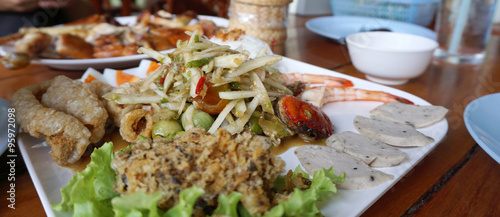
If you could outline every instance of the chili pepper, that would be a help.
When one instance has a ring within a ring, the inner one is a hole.
[[[202,76],[199,80],[196,87],[195,93],[198,95],[200,94],[203,89],[206,78],[206,76]]]
[[[159,81],[158,83],[161,85],[164,83],[166,76],[167,75],[163,76],[162,76]]]

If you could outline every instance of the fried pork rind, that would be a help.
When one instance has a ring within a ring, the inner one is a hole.
[[[30,86],[19,89],[12,97],[12,104],[16,111],[17,120],[20,124],[23,130],[35,137],[44,137],[48,146],[52,148],[50,155],[58,165],[67,165],[72,164],[79,160],[86,150],[89,144],[99,142],[105,133],[105,126],[108,116],[107,112],[104,108],[103,103],[106,100],[100,97],[103,94],[112,90],[112,87],[99,81],[95,81],[90,84],[83,83],[79,81],[72,80],[64,76],[59,76],[54,79]]]
[[[44,136],[47,143],[52,149],[50,154],[54,161],[60,165],[65,165],[75,163],[82,156],[90,142],[91,132],[87,127],[76,118],[63,112],[42,105],[39,100],[41,97],[52,84],[53,80],[45,82],[19,89],[12,97],[12,105],[16,110],[16,117],[21,126],[24,131],[29,132],[31,136],[38,137]]]
[[[95,143],[99,141],[104,136],[105,130],[105,125],[108,118],[108,114],[98,96],[85,83],[62,76],[58,76],[53,79],[51,84],[41,98],[41,103],[45,106],[65,113],[74,116],[89,129],[91,133],[90,142]]]
[[[160,208],[167,209],[175,205],[179,199],[178,193],[182,190],[192,186],[202,187],[206,192],[198,201],[195,206],[194,216],[206,216],[203,211],[216,206],[218,195],[238,191],[244,195],[240,200],[252,215],[265,213],[271,206],[271,188],[274,180],[281,172],[285,163],[278,157],[271,154],[269,148],[270,144],[250,133],[239,134],[234,137],[228,132],[221,129],[214,134],[207,134],[203,128],[195,128],[188,131],[182,137],[177,137],[172,141],[167,141],[157,136],[155,141],[147,140],[140,141],[129,150],[116,156],[112,163],[112,167],[117,173],[115,190],[122,194],[131,194],[137,191],[142,190],[151,193],[159,190],[163,192],[163,196],[158,204]]]
[[[118,111],[117,112],[118,109],[120,113],[123,110],[121,106],[114,102],[103,98],[104,94],[114,91],[116,88],[112,86],[107,83],[97,80],[93,80],[92,82],[88,83],[88,86],[91,90],[93,92],[97,95],[102,103],[102,104],[107,111],[108,113],[108,121],[119,128],[120,125],[121,115],[118,119],[117,117],[118,125],[115,121],[115,115],[117,115]]]
[[[101,97],[103,96],[103,95],[114,90],[115,88],[107,83],[97,80],[93,80],[90,84],[89,82],[88,85],[92,92],[96,93],[99,97],[102,102],[106,102],[109,101]]]
[[[154,123],[153,122],[152,114],[147,111],[143,109],[136,109],[125,114],[121,120],[120,129],[120,134],[124,140],[128,142],[133,143],[137,142],[140,138],[140,135],[150,139]]]

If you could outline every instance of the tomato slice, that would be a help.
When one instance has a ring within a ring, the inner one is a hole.
[[[221,99],[219,96],[219,92],[225,91],[229,91],[230,89],[229,84],[214,87],[212,83],[208,82],[207,83],[207,90],[205,96],[198,96],[193,99],[196,108],[209,114],[219,114],[229,102],[229,101],[225,99]]]

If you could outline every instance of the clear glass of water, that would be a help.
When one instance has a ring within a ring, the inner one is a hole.
[[[434,56],[451,63],[460,64],[477,64],[482,63],[491,32],[494,12],[497,4],[497,0],[443,0],[439,11],[436,23],[437,40],[439,44],[439,48],[435,51]]]

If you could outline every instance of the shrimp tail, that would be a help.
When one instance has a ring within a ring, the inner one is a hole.
[[[355,85],[350,80],[343,78],[326,75],[307,74],[299,73],[285,73],[280,76],[280,80],[286,85],[290,85],[297,81],[308,84],[312,84],[331,87],[352,87]]]
[[[411,101],[405,98],[401,97],[396,97],[395,100],[402,103],[407,104],[413,105],[414,103]]]
[[[369,101],[394,102],[398,102],[408,104],[415,104],[409,100],[405,98],[381,91],[376,91],[353,88],[347,87],[348,88],[340,87],[316,86],[315,87],[311,87],[304,90],[301,95],[301,99],[309,102],[319,107],[321,107],[326,104],[341,101],[358,101],[356,100]]]

